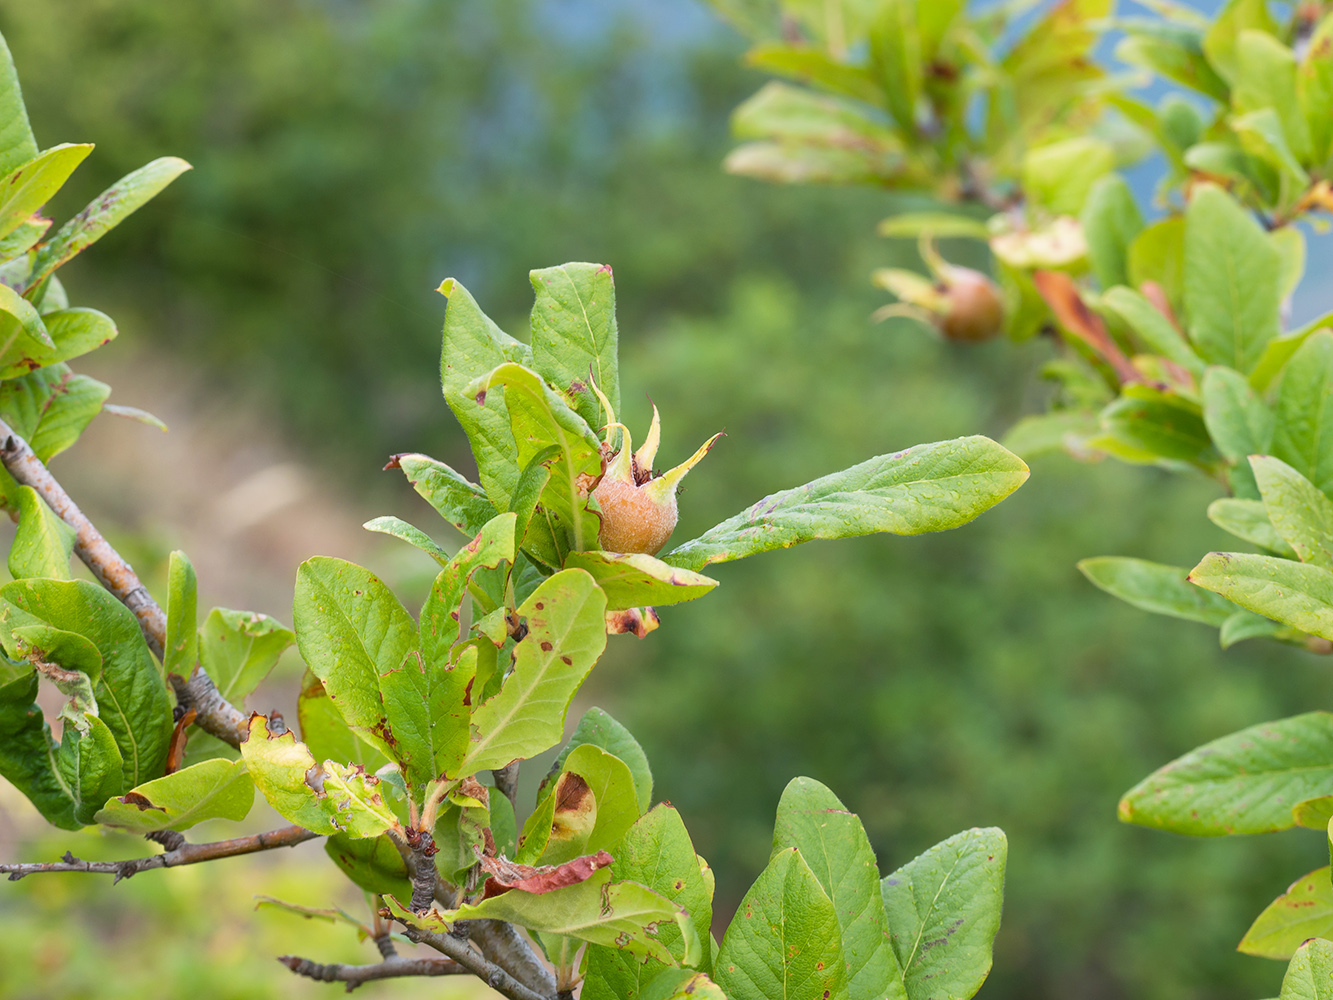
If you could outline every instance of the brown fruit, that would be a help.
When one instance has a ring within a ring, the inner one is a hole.
[[[944,290],[947,308],[938,320],[938,329],[948,339],[961,342],[979,342],[991,339],[1002,331],[1004,319],[1004,308],[1000,290],[990,278],[972,269],[952,266],[945,275]]]

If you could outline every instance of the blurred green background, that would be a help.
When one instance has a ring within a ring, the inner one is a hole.
[[[456,275],[509,331],[524,330],[530,268],[580,258],[615,267],[629,424],[646,425],[649,393],[664,413],[664,463],[677,462],[711,431],[728,430],[681,497],[684,538],[769,492],[904,445],[975,432],[997,435],[1040,402],[1033,378],[1046,346],[951,348],[909,324],[872,327],[869,269],[916,259],[910,249],[874,238],[873,225],[896,205],[876,192],[770,188],[722,174],[729,110],[762,81],[737,65],[742,44],[694,0],[219,0],[205,5],[139,0],[0,0],[0,27],[14,52],[39,141],[96,141],[57,219],[148,158],[173,152],[197,169],[65,272],[75,301],[104,308],[119,320],[117,400],[150,401],[169,384],[189,387],[172,423],[176,440],[278,439],[321,483],[301,501],[346,547],[366,515],[392,511],[429,524],[397,478],[377,472],[388,453],[420,449],[466,469],[466,445],[438,395],[439,280]],[[1189,840],[1118,825],[1114,803],[1141,776],[1206,739],[1319,704],[1329,689],[1325,659],[1253,642],[1222,653],[1212,630],[1144,615],[1093,590],[1073,567],[1084,555],[1135,554],[1187,564],[1225,538],[1202,518],[1213,485],[1120,466],[1080,466],[1058,457],[1038,462],[1029,485],[972,526],[939,536],[818,544],[717,570],[723,586],[707,600],[663,611],[663,628],[645,640],[619,639],[578,700],[602,704],[634,730],[654,762],[658,796],[677,804],[718,877],[718,908],[727,915],[767,858],[776,799],[791,776],[808,773],[833,787],[864,820],[885,872],[962,827],[1001,824],[1011,842],[1005,917],[984,999],[1243,998],[1276,994],[1284,966],[1233,953],[1251,917],[1294,878],[1328,861],[1324,836],[1306,831],[1259,839]],[[358,953],[351,933],[248,911],[253,891],[312,903],[350,897],[319,852],[143,876],[126,886],[32,879],[0,889],[0,969],[0,994],[11,996],[326,996],[338,988],[294,981],[271,957],[287,949],[328,961]],[[185,481],[208,482],[210,453],[181,453],[172,472],[126,480],[106,449],[82,444],[60,464],[149,564],[174,540],[144,526],[141,511]],[[125,850],[94,836],[43,838],[13,795],[0,799],[0,836],[9,855]],[[235,546],[228,597],[286,617],[291,580],[246,562]],[[373,549],[367,558],[411,592],[430,572],[410,554]],[[143,429],[113,430],[139,450],[165,447]],[[467,988],[446,981],[413,985],[414,994],[451,995]]]

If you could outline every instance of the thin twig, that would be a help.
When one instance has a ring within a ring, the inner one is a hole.
[[[426,945],[453,959],[493,989],[512,1000],[552,1000],[552,994],[544,994],[536,992],[519,982],[501,968],[471,948],[466,940],[450,934],[438,934],[408,926],[406,932],[409,940]]]
[[[74,872],[115,875],[115,882],[147,870],[192,864],[296,845],[317,838],[318,834],[298,826],[291,826],[259,834],[197,845],[180,840],[179,845],[160,854],[143,858],[104,862],[83,861],[67,851],[61,862],[0,864],[0,874],[7,874],[11,882],[29,875],[52,872]]]
[[[26,441],[0,418],[0,461],[18,483],[31,487],[61,519],[75,530],[74,551],[102,585],[134,613],[150,649],[162,661],[165,646],[166,616],[130,565],[101,534],[32,450]],[[202,668],[197,668],[188,680],[170,675],[179,705],[197,712],[196,724],[203,730],[235,747],[239,745],[246,728],[247,716],[224,699]],[[11,516],[17,519],[17,511],[10,510]]]
[[[319,964],[307,959],[291,956],[282,956],[277,959],[295,974],[323,982],[342,982],[346,984],[346,992],[350,992],[363,983],[383,979],[403,977],[430,977],[465,974],[469,971],[449,958],[409,958],[395,955],[379,963],[369,965]]]

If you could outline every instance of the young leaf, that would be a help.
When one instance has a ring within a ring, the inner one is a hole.
[[[714,965],[716,982],[731,1000],[770,1000],[775,997],[806,997],[845,1000],[847,994],[847,969],[840,938],[840,929],[836,910],[796,847],[775,852],[763,872],[747,892],[725,934]]]
[[[62,741],[55,755],[55,766],[63,784],[71,790],[73,819],[80,824],[93,824],[100,807],[123,788],[123,760],[113,734],[95,712],[78,710],[72,700],[61,713],[63,724]]]
[[[298,646],[304,661],[322,682],[341,715],[357,733],[391,757],[397,754],[380,695],[379,676],[398,668],[417,644],[416,624],[386,585],[367,570],[343,560],[318,556],[301,564],[298,571],[293,613]]]
[[[1202,746],[1158,770],[1125,794],[1118,807],[1121,821],[1197,836],[1261,833],[1287,829],[1295,825],[1291,810],[1300,802],[1327,793],[1333,786],[1333,714],[1313,712],[1245,729]]]
[[[0,173],[7,174],[22,164],[36,157],[38,150],[29,123],[12,57],[4,38],[0,35]]]
[[[909,1000],[942,996],[971,997],[982,985],[992,966],[992,944],[1000,923],[1007,856],[1007,838],[998,827],[964,831],[937,845],[882,880],[881,889],[892,944],[902,971]]]
[[[19,486],[18,493],[19,524],[8,555],[8,569],[13,578],[40,577],[68,580],[70,576],[70,562],[75,536],[74,529],[57,516],[46,503],[30,486]]]
[[[558,388],[569,405],[593,428],[604,426],[610,418],[603,411],[588,382],[591,376],[617,413],[621,407],[618,371],[618,333],[615,314],[615,290],[611,267],[589,263],[571,263],[530,272],[530,280],[536,295],[531,317],[532,364],[543,377]]]
[[[0,613],[0,636],[8,645],[12,628],[44,624],[85,637],[98,649],[104,664],[93,688],[101,719],[113,734],[124,761],[124,787],[133,787],[162,774],[172,730],[172,715],[165,684],[148,649],[133,613],[105,589],[90,581],[76,580],[27,579],[11,583],[0,589],[5,604]]]
[[[1302,944],[1294,954],[1284,977],[1279,1000],[1330,1000],[1333,996],[1333,942],[1316,937]]]
[[[651,803],[653,781],[648,759],[642,748],[627,729],[602,709],[594,706],[586,711],[552,767],[552,773],[559,773],[572,751],[578,747],[588,744],[599,747],[625,763],[633,777],[640,814],[646,813]]]
[[[93,149],[92,144],[62,144],[44,151],[12,171],[0,183],[0,236],[8,235],[35,213],[49,200]]]
[[[609,610],[674,604],[699,598],[717,586],[717,581],[698,573],[670,565],[649,555],[634,553],[627,554],[591,551],[587,552],[571,552],[565,560],[565,568],[580,568],[589,572],[606,594]]]
[[[214,608],[209,613],[199,633],[199,660],[225,698],[235,703],[241,703],[269,673],[295,638],[292,632],[275,619],[261,613]],[[340,761],[351,758],[335,757]]]
[[[1184,252],[1184,295],[1192,340],[1205,360],[1247,373],[1256,366],[1267,344],[1279,334],[1281,256],[1257,223],[1229,194],[1208,183],[1195,188],[1187,210]]]
[[[1129,246],[1144,226],[1142,217],[1129,186],[1119,174],[1108,174],[1097,179],[1090,188],[1080,216],[1088,244],[1089,260],[1103,290],[1128,283],[1127,259]]]
[[[596,746],[584,743],[570,753],[552,790],[532,817],[533,821],[526,826],[521,841],[520,862],[534,857],[539,865],[557,865],[605,849],[613,849],[640,816],[633,776],[625,762]]]
[[[1297,88],[1300,107],[1304,113],[1311,137],[1311,159],[1314,164],[1328,166],[1333,158],[1333,14],[1326,14],[1310,39],[1297,76]]]
[[[616,858],[610,869],[614,878],[643,884],[687,911],[701,942],[707,940],[712,916],[712,889],[703,878],[690,837],[677,811],[664,802],[639,819],[615,848]],[[582,1000],[608,1000],[643,995],[651,982],[655,987],[667,967],[656,961],[643,962],[614,948],[595,946],[589,948]],[[661,941],[678,958],[683,957],[683,948],[674,927],[664,926]],[[705,954],[702,966],[707,973],[712,968]]]
[[[1103,409],[1100,419],[1106,435],[1103,439],[1095,439],[1090,444],[1101,446],[1104,439],[1126,446],[1135,457],[1128,460],[1154,461],[1160,459],[1208,467],[1217,461],[1217,456],[1203,421],[1196,408],[1178,396],[1146,386],[1125,386],[1122,395]]]
[[[1326,568],[1333,568],[1333,503],[1302,475],[1280,460],[1269,456],[1253,455],[1250,463],[1267,512],[1274,529],[1293,549],[1301,561]]]
[[[476,400],[485,401],[496,387],[503,387],[513,440],[517,447],[517,466],[524,469],[536,455],[553,446],[557,449],[551,465],[551,476],[542,495],[542,508],[558,529],[568,535],[567,547],[577,551],[596,546],[599,518],[585,509],[587,501],[580,495],[580,477],[593,478],[600,474],[602,465],[600,443],[587,424],[538,374],[518,364],[509,363],[500,366],[467,387]],[[512,494],[512,489],[505,499],[507,505]]]
[[[98,240],[136,210],[153,198],[182,173],[191,169],[190,163],[175,157],[162,157],[149,163],[119,180],[62,227],[37,253],[25,291],[37,287],[48,275]]]
[[[98,823],[122,828],[139,834],[168,829],[182,831],[204,820],[218,818],[239,821],[246,817],[254,801],[254,784],[244,762],[215,759],[197,764],[145,783],[118,797],[110,799],[94,818]]]
[[[163,668],[168,675],[173,673],[185,678],[190,677],[199,661],[199,639],[197,617],[197,580],[193,566],[184,552],[177,550],[170,554],[168,572],[168,604]],[[210,679],[218,684],[218,678],[209,670]],[[224,691],[224,697],[231,697]]]
[[[795,778],[786,786],[778,805],[773,844],[775,853],[791,847],[797,848],[833,904],[837,914],[847,972],[847,994],[850,1000],[882,1000],[886,996],[906,999],[902,970],[889,939],[875,856],[861,822],[827,787],[811,778]]]
[[[401,468],[409,483],[447,521],[469,537],[474,537],[497,512],[483,490],[445,464],[422,454],[401,454],[393,457],[388,467]]]
[[[728,561],[813,540],[852,537],[881,531],[909,535],[949,529],[969,522],[1017,489],[1028,478],[1028,468],[1021,460],[988,438],[977,436],[913,447],[878,457],[799,487],[774,494],[661,557],[665,563],[698,572],[709,564]]]
[[[420,615],[420,651],[409,655],[399,664],[380,672],[379,682],[384,711],[395,738],[395,757],[405,766],[407,779],[423,785],[444,773],[459,777],[455,770],[467,752],[471,711],[464,704],[471,675],[451,662],[451,650],[459,638],[459,611],[471,577],[479,570],[513,562],[515,553],[514,514],[498,515],[449,562],[436,579]]]
[[[1328,938],[1333,935],[1333,884],[1330,880],[1330,868],[1326,866],[1310,873],[1295,882],[1257,917],[1236,948],[1244,954],[1274,959],[1287,959],[1293,956],[1304,942],[1313,938]],[[1333,996],[1333,980],[1328,973],[1333,964],[1333,954],[1329,954],[1324,971],[1324,993],[1297,993],[1302,1000],[1319,996]],[[1326,948],[1333,949],[1333,943],[1320,941]],[[1282,997],[1289,996],[1285,980]]]
[[[1238,72],[1233,84],[1232,101],[1234,109],[1241,114],[1263,110],[1272,112],[1280,124],[1281,136],[1296,163],[1309,163],[1311,156],[1311,139],[1309,127],[1297,96],[1297,69],[1295,57],[1290,49],[1268,32],[1246,28],[1238,33],[1235,48]]]
[[[403,540],[426,554],[442,566],[448,563],[450,556],[444,549],[422,530],[394,516],[379,516],[364,523],[363,528],[370,531],[386,534]]]
[[[1333,816],[1333,795],[1326,795],[1304,800],[1293,807],[1292,814],[1295,825],[1305,828],[1326,831]]]
[[[476,730],[465,762],[459,769],[460,775],[501,767],[516,759],[531,757],[557,744],[563,732],[565,714],[576,691],[605,647],[605,597],[588,572],[572,569],[555,574],[538,587],[516,612],[527,621],[528,634],[514,649],[514,667],[498,694],[474,709],[471,721]]]
[[[1278,389],[1277,418],[1271,453],[1302,474],[1324,493],[1333,492],[1333,408],[1327,407],[1327,399],[1333,384],[1333,332],[1321,330],[1308,337],[1286,366]]]
[[[667,968],[658,973],[637,995],[640,1000],[727,1000],[721,989],[704,973],[686,969],[673,969]],[[611,996],[622,997],[631,994],[612,994],[587,992],[590,987],[586,986],[580,996],[581,1000],[586,995],[588,999]],[[592,959],[590,959],[588,977],[592,976]]]
[[[1241,607],[1313,635],[1333,639],[1333,572],[1325,568],[1262,555],[1214,552],[1209,554],[1191,571],[1188,579],[1191,583],[1218,594]]]
[[[515,460],[510,425],[502,391],[492,392],[481,405],[477,402],[476,393],[467,391],[475,381],[507,362],[529,365],[532,354],[528,346],[508,336],[485,315],[465,288],[450,277],[438,289],[449,300],[444,324],[441,366],[442,387],[445,399],[469,438],[482,487],[493,505],[507,507],[522,465]],[[472,534],[481,527],[478,523],[473,530],[465,529],[465,533]]]
[[[1260,30],[1271,34],[1275,32],[1275,26],[1268,12],[1265,0],[1229,0],[1206,33],[1203,42],[1203,48],[1212,67],[1229,83],[1234,85],[1240,70],[1237,48],[1239,34],[1246,29]]]
[[[1220,453],[1232,463],[1245,463],[1248,456],[1267,453],[1271,445],[1275,421],[1273,413],[1257,395],[1246,379],[1233,369],[1213,365],[1203,374],[1202,387],[1204,421],[1213,442]]]
[[[1204,372],[1204,364],[1180,332],[1142,293],[1122,286],[1110,287],[1103,297],[1103,304],[1117,314],[1151,350],[1180,365],[1197,376]]]
[[[1133,558],[1108,556],[1085,559],[1078,563],[1078,568],[1095,586],[1143,610],[1219,627],[1236,609],[1232,603],[1191,585],[1187,580],[1189,573],[1186,569]]]

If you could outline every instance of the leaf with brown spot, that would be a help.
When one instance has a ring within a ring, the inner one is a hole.
[[[594,854],[586,855],[558,865],[534,866],[518,864],[503,858],[481,857],[480,862],[483,870],[492,876],[484,885],[484,899],[514,890],[535,894],[546,893],[585,881],[597,871],[610,865],[614,859],[603,849]]]

